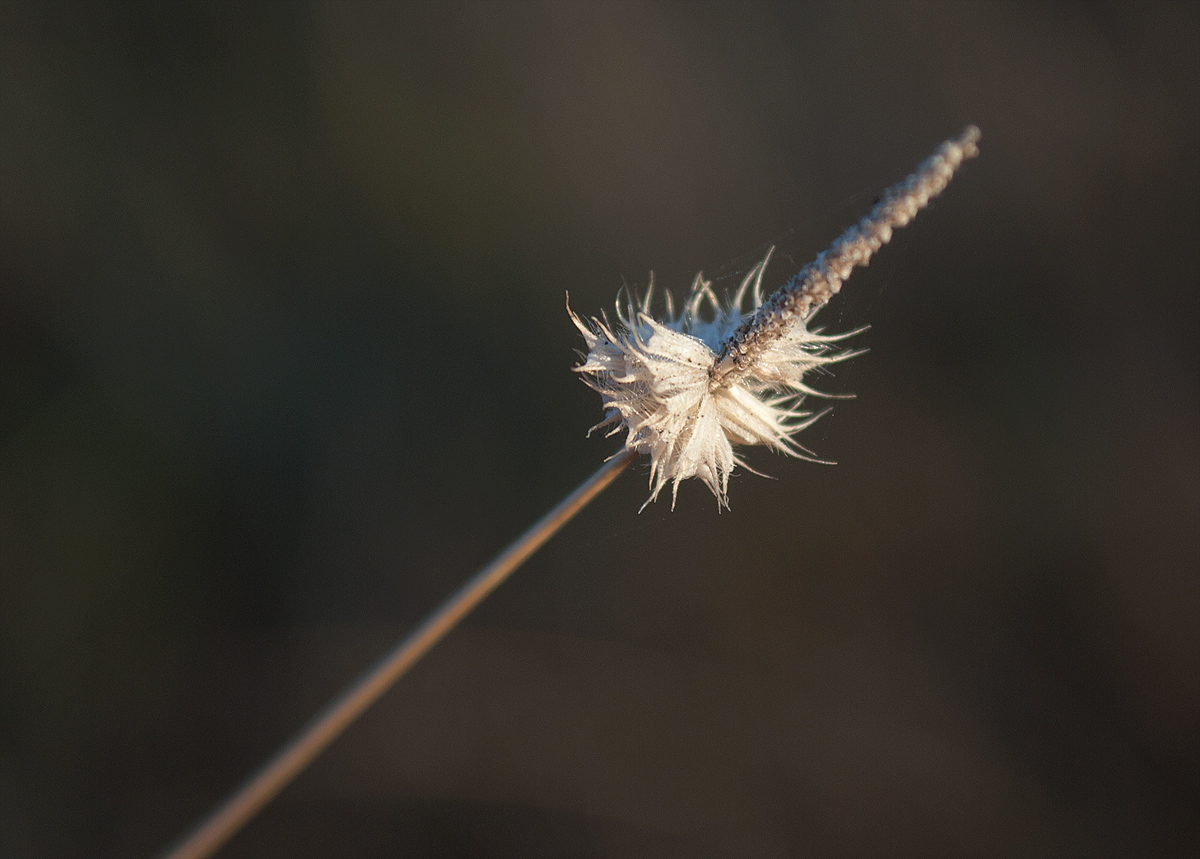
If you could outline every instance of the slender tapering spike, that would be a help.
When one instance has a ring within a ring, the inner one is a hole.
[[[885,191],[871,213],[840,236],[834,243],[767,300],[723,345],[711,375],[714,385],[727,385],[740,376],[751,372],[760,355],[799,321],[806,321],[836,294],[855,266],[867,265],[872,255],[890,240],[894,229],[907,225],[921,208],[944,190],[963,161],[978,155],[979,128],[970,125],[957,139],[947,141],[903,181]]]

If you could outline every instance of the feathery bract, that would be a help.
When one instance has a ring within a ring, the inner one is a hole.
[[[815,313],[835,294],[855,266],[862,265],[924,206],[945,188],[962,161],[977,154],[978,129],[971,126],[956,140],[947,141],[909,177],[886,191],[872,210],[765,302],[761,296],[761,280],[771,252],[752,269],[733,296],[723,302],[699,274],[682,309],[676,316],[668,293],[665,318],[655,320],[649,309],[654,286],[637,306],[630,296],[618,297],[615,324],[598,317],[586,322],[568,308],[570,317],[585,339],[588,352],[576,370],[602,396],[606,417],[596,428],[628,429],[624,447],[651,456],[650,503],[670,481],[673,504],[681,480],[698,476],[716,495],[719,506],[727,506],[728,477],[736,465],[743,465],[732,446],[760,444],[796,457],[813,458],[793,437],[821,415],[801,410],[802,398],[815,392],[803,380],[808,372],[852,355],[834,350],[832,344],[854,333],[828,337],[807,326]],[[750,313],[742,310],[749,292]]]

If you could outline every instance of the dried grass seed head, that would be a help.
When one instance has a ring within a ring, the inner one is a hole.
[[[978,153],[979,130],[972,125],[958,138],[946,142],[908,178],[884,192],[874,209],[764,302],[760,285],[771,252],[749,272],[734,295],[723,302],[699,273],[687,300],[677,315],[668,292],[665,317],[656,320],[650,311],[653,283],[639,305],[627,294],[618,297],[614,323],[605,316],[584,321],[568,307],[570,317],[583,336],[588,350],[577,370],[602,397],[606,419],[592,429],[628,430],[624,447],[651,456],[650,501],[656,500],[666,483],[672,484],[672,507],[682,480],[698,476],[715,494],[719,507],[728,507],[728,477],[736,465],[744,465],[732,446],[761,444],[795,457],[813,458],[793,437],[820,416],[800,409],[804,396],[818,393],[803,381],[809,371],[852,356],[831,346],[852,333],[829,337],[807,327],[814,314],[836,294],[855,266],[867,264],[871,256],[945,188],[962,162]],[[750,312],[742,312],[749,295]]]

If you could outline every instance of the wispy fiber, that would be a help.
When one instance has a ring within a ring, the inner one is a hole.
[[[808,371],[851,356],[831,350],[833,342],[850,335],[826,336],[807,327],[814,314],[836,294],[855,266],[863,265],[945,187],[963,161],[978,154],[979,129],[971,125],[959,138],[945,142],[908,178],[884,192],[873,210],[764,302],[761,297],[761,281],[770,253],[748,274],[733,297],[721,302],[701,274],[696,277],[689,298],[676,316],[668,294],[666,315],[659,320],[650,315],[651,288],[639,306],[628,297],[618,299],[615,324],[595,316],[586,323],[567,307],[589,350],[577,370],[602,397],[607,416],[596,428],[626,429],[625,449],[651,456],[650,503],[671,482],[673,504],[681,480],[698,476],[716,495],[719,506],[728,507],[728,477],[735,466],[743,464],[732,446],[761,444],[792,456],[813,458],[793,437],[820,416],[801,409],[804,396],[817,393],[803,381]],[[742,308],[749,293],[753,310],[744,316]]]

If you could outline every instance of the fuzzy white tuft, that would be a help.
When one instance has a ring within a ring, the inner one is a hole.
[[[863,265],[946,186],[962,163],[978,154],[979,129],[971,125],[956,139],[945,141],[912,175],[883,193],[871,211],[764,303],[760,283],[771,252],[747,275],[735,295],[725,303],[718,299],[708,281],[698,274],[684,308],[676,316],[668,293],[665,319],[655,320],[650,313],[652,286],[638,307],[629,296],[618,298],[615,325],[604,318],[584,322],[568,307],[568,312],[587,343],[588,352],[576,370],[602,396],[607,418],[593,429],[611,426],[611,434],[627,428],[626,448],[651,456],[650,503],[670,481],[673,507],[680,481],[697,476],[716,494],[719,507],[727,507],[728,474],[742,462],[733,451],[733,444],[761,444],[791,456],[813,458],[793,440],[795,434],[821,416],[799,410],[805,394],[817,394],[802,381],[807,372],[851,355],[833,352],[830,344],[847,336],[827,337],[807,327],[814,314],[837,293],[855,266]],[[747,292],[751,295],[752,312],[742,314]]]
[[[611,427],[610,435],[627,427],[626,447],[651,456],[651,495],[647,502],[655,500],[666,483],[672,482],[672,507],[681,480],[698,476],[727,508],[728,474],[742,462],[733,449],[732,444],[761,444],[793,456],[812,458],[791,436],[820,416],[799,410],[804,395],[816,393],[803,382],[805,372],[850,356],[831,352],[830,343],[847,336],[826,337],[798,323],[772,345],[751,371],[729,385],[715,384],[709,376],[721,347],[744,319],[742,307],[749,292],[753,311],[762,304],[761,281],[770,253],[743,280],[736,294],[725,303],[718,299],[710,283],[698,274],[688,299],[677,316],[668,294],[666,318],[657,321],[649,314],[652,286],[639,306],[618,298],[615,324],[594,317],[588,325],[567,307],[573,321],[589,348],[584,362],[575,368],[602,396],[607,418],[593,429]]]

